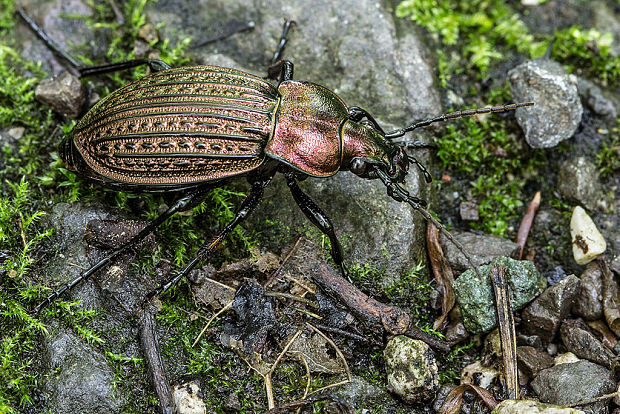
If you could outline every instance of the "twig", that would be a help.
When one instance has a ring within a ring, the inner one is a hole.
[[[266,391],[268,403],[268,407],[271,411],[271,409],[275,408],[275,401],[273,395],[272,379],[272,375],[274,371],[281,359],[285,354],[288,350],[292,344],[302,332],[302,330],[298,330],[288,342],[275,361],[268,372],[263,375]]]
[[[591,398],[564,405],[562,407],[572,408],[573,407],[586,405],[597,402],[613,398],[617,395],[617,391],[612,393],[603,395],[596,397]]]
[[[305,298],[295,295],[282,292],[266,292],[265,296],[278,297],[289,299],[295,301],[301,302],[316,309],[320,308],[319,307],[316,303],[309,300]]]
[[[324,331],[338,334],[342,336],[348,337],[359,341],[367,343],[371,342],[369,339],[357,334],[356,334],[340,329],[324,325],[314,323],[316,327]],[[381,344],[379,342],[371,341],[377,345]]]
[[[284,266],[292,256],[297,248],[299,244],[302,239],[302,236],[298,236],[297,240],[280,265],[272,274],[267,281],[264,286],[266,288],[272,284],[277,278],[279,274]]]
[[[322,262],[313,276],[315,283],[343,304],[362,321],[368,324],[370,328],[383,334],[384,330],[391,335],[405,334],[415,339],[420,339],[435,349],[445,352],[449,351],[450,347],[447,343],[427,333],[422,331],[413,324],[411,316],[406,312],[395,306],[383,304],[365,294]]]
[[[215,318],[216,318],[221,314],[229,309],[232,305],[234,301],[230,301],[230,302],[212,316],[208,321],[195,340],[190,347],[194,347],[200,339],[201,337],[206,331]]]
[[[504,266],[496,265],[491,268],[491,277],[492,285],[495,297],[499,331],[501,343],[506,391],[509,399],[518,399],[519,393],[516,347],[516,338],[513,315],[510,301],[507,281]]]
[[[341,359],[343,362],[349,383],[352,379],[351,374],[348,365],[344,356],[341,351],[333,341],[317,328],[315,327],[311,324],[307,322],[306,321],[306,325],[308,326],[327,341],[335,350],[337,354]]]
[[[539,190],[535,195],[530,204],[520,224],[517,234],[515,242],[520,245],[519,260],[521,260],[530,229],[532,225],[536,212],[540,204],[541,198],[541,193]]]
[[[156,323],[150,302],[144,307],[144,311],[139,321],[140,327],[140,340],[143,350],[147,367],[151,375],[152,382],[160,403],[160,409],[162,414],[171,414],[173,409],[173,403],[171,389],[164,370],[158,341],[155,333]]]

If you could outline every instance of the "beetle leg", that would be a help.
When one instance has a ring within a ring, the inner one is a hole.
[[[267,78],[277,80],[281,83],[282,81],[292,80],[293,77],[294,67],[293,63],[289,61],[279,61],[275,64],[271,65],[268,69],[268,73]]]
[[[350,281],[350,279],[345,268],[343,257],[343,252],[342,247],[335,233],[333,225],[330,219],[320,207],[305,193],[301,190],[292,174],[286,172],[285,176],[290,190],[297,204],[303,212],[319,230],[329,237],[331,245],[330,253],[335,263],[339,266],[344,277]]]
[[[167,219],[177,212],[185,210],[190,206],[206,192],[207,188],[201,188],[178,200],[162,214],[152,221],[143,229],[126,243],[113,251],[106,257],[81,274],[75,279],[65,284],[60,288],[55,291],[40,303],[34,310],[35,314],[39,313],[42,309],[66,291],[71,289],[87,279],[103,267],[121,254],[141,241]]]
[[[137,59],[123,62],[85,67],[67,53],[55,42],[47,35],[43,29],[39,26],[21,9],[17,9],[17,12],[23,20],[27,23],[30,28],[45,44],[49,49],[69,63],[74,70],[78,73],[80,77],[95,75],[123,70],[143,65],[148,65],[153,72],[171,68],[169,64],[160,60],[148,59]]]
[[[253,182],[250,193],[241,205],[235,217],[225,228],[220,231],[217,236],[207,243],[202,246],[194,259],[164,285],[160,286],[155,290],[151,292],[147,295],[146,300],[163,293],[176,284],[184,277],[200,262],[206,259],[239,224],[246,219],[249,215],[258,205],[262,198],[265,186],[271,181],[272,175],[263,179]]]
[[[282,33],[280,39],[273,57],[271,63],[273,65],[280,61],[285,48],[288,41],[288,34],[292,26],[296,25],[296,22],[293,20],[287,20],[284,24]]]

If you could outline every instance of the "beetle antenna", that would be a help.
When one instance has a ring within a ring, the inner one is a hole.
[[[400,137],[409,132],[421,127],[424,127],[437,122],[450,120],[463,117],[472,116],[480,114],[503,112],[514,110],[521,107],[533,106],[534,102],[525,102],[521,103],[507,104],[499,106],[466,110],[464,111],[457,111],[444,114],[437,117],[413,123],[410,125],[402,129],[393,131],[385,135],[385,139],[392,139]]]
[[[419,199],[410,195],[408,191],[398,184],[393,182],[387,174],[381,169],[376,167],[375,170],[377,175],[387,188],[388,195],[398,202],[407,202],[413,209],[417,211],[429,222],[439,229],[450,242],[454,244],[459,251],[464,255],[470,266],[478,276],[479,280],[483,280],[482,276],[479,272],[477,267],[473,262],[470,255],[466,251],[460,242],[458,242],[446,228],[442,225],[424,208],[422,206]]]

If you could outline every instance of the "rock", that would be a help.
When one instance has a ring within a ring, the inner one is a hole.
[[[554,359],[554,365],[567,364],[575,363],[580,361],[580,360],[576,355],[571,352],[566,352],[556,356]]]
[[[477,361],[464,367],[461,373],[461,384],[473,384],[485,389],[489,389],[494,380],[499,377],[500,373],[498,370],[490,366],[485,366],[479,361]]]
[[[576,315],[580,316],[586,320],[591,321],[601,319],[603,315],[603,308],[602,304],[603,298],[601,270],[596,262],[590,262],[587,266],[584,272],[581,274],[579,288],[571,311]]]
[[[561,282],[547,289],[529,305],[522,311],[522,321],[526,332],[539,336],[544,340],[551,341],[557,332],[561,322],[569,312],[575,298],[579,284],[579,280],[575,275],[570,275]]]
[[[531,383],[532,388],[538,395],[541,401],[554,404],[564,405],[610,393],[617,389],[610,370],[588,361],[579,361],[571,364],[562,364],[543,370],[539,374]],[[582,407],[586,413],[607,413],[607,401],[601,401]]]
[[[560,266],[556,266],[555,268],[550,271],[548,271],[543,274],[547,281],[550,286],[554,285],[558,283],[563,280],[566,276],[567,275],[565,270]]]
[[[616,119],[617,115],[616,107],[612,101],[605,96],[603,91],[595,83],[583,78],[578,78],[578,90],[583,102],[585,102],[592,111],[599,116],[610,119]]]
[[[494,259],[501,256],[517,258],[520,249],[519,245],[509,240],[501,238],[497,236],[454,231],[453,235],[456,240],[462,244],[464,248],[472,258],[472,262],[477,266],[488,264]],[[440,242],[447,260],[455,273],[459,274],[471,268],[464,255],[442,234],[440,236]]]
[[[554,365],[554,359],[547,353],[530,346],[519,346],[517,348],[518,368],[531,377],[533,377],[537,375],[539,371],[550,367]]]
[[[583,322],[576,320],[566,320],[562,323],[560,331],[562,341],[567,349],[578,357],[594,362],[605,367],[610,368],[613,360],[615,356],[612,351],[608,348],[591,333],[588,328]]]
[[[445,334],[446,340],[449,344],[454,345],[461,342],[470,336],[466,329],[462,321],[459,320],[455,322],[450,322],[446,329],[446,333]]]
[[[584,411],[572,408],[567,408],[551,404],[546,404],[531,400],[504,400],[494,408],[491,414],[583,414]]]
[[[389,341],[384,351],[384,355],[387,374],[388,389],[401,397],[405,401],[409,403],[420,403],[434,398],[439,384],[438,370],[433,352],[428,345],[419,340],[415,340],[405,336],[397,336]]]
[[[516,116],[517,120],[524,132],[527,143],[534,148],[550,148],[573,136],[581,120],[583,110],[578,94],[576,76],[568,75],[560,64],[547,59],[529,60],[508,72],[513,99],[518,102],[534,102],[536,106],[517,109]]]
[[[582,207],[576,206],[573,210],[570,226],[573,254],[575,261],[579,264],[587,264],[606,250],[606,242],[592,220]]]
[[[197,383],[193,381],[191,381],[184,384],[176,385],[173,389],[172,394],[176,414],[207,414],[207,409],[204,400],[200,397],[201,393],[200,389]]]
[[[489,265],[480,266],[478,270],[485,280],[481,281],[473,270],[468,270],[460,275],[453,285],[456,299],[459,305],[465,327],[472,333],[482,333],[490,331],[496,325],[497,321],[491,284],[489,274],[491,267],[497,264],[505,267],[509,286],[511,305],[514,310],[520,309],[537,296],[544,290],[547,284],[545,279],[536,269],[533,263],[529,261],[519,261],[504,257],[495,258]]]
[[[400,409],[404,408],[402,403],[396,400],[382,388],[374,384],[371,384],[361,377],[353,375],[351,381],[333,390],[332,392],[347,403],[350,407],[364,413],[364,409],[370,409],[381,406],[387,412],[396,412]],[[326,409],[325,413],[341,413],[342,411],[338,409],[330,411]]]
[[[100,353],[96,348],[67,331],[61,331],[45,339],[46,369],[47,374],[43,383],[43,389],[46,396],[46,412],[60,412],[68,414],[79,413],[90,413],[97,414],[121,412],[122,408],[126,402],[124,397],[116,392],[115,375],[113,368],[107,365],[105,356]]]
[[[59,75],[55,77],[47,78],[40,82],[35,91],[35,97],[38,101],[47,106],[56,112],[65,116],[70,119],[76,119],[82,114],[82,110],[86,99],[86,90],[82,85],[79,79],[68,72],[64,71]]]
[[[584,157],[578,157],[564,161],[560,166],[558,177],[558,190],[563,197],[572,202],[576,202],[585,206],[589,209],[595,209],[597,201],[601,199],[601,194],[599,180],[599,174],[596,166]]]
[[[479,217],[478,204],[474,201],[465,201],[460,204],[459,208],[459,212],[462,220],[467,221],[478,221]]]

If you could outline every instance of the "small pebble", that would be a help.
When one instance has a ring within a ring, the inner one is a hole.
[[[571,236],[573,249],[573,254],[575,261],[579,264],[586,264],[592,261],[606,250],[606,242],[597,228],[595,224],[582,207],[576,206],[573,210],[570,225]]]

